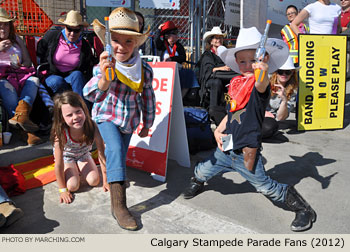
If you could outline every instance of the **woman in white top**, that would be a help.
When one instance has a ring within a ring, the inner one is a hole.
[[[319,0],[315,2],[306,6],[298,15],[293,21],[290,26],[297,36],[300,32],[298,28],[299,24],[308,18],[309,25],[310,29],[310,34],[336,34],[341,32],[340,16],[341,14],[341,7],[338,5],[330,2],[330,0]]]

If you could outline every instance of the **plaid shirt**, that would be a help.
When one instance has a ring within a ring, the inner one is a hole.
[[[98,88],[98,80],[102,77],[99,66],[94,69],[94,75],[90,81],[85,86],[83,90],[84,97],[88,100],[94,103],[92,111],[92,117],[95,122],[99,123],[108,121],[113,123],[118,126],[123,133],[131,133],[136,129],[140,122],[140,115],[142,110],[142,116],[143,126],[150,129],[155,119],[155,110],[156,108],[154,91],[152,86],[153,76],[153,70],[146,62],[142,61],[144,72],[144,81],[142,93],[138,93],[123,83],[118,79],[114,80],[106,91],[103,91]]]

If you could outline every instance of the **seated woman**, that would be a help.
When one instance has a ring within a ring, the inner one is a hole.
[[[158,31],[156,31],[155,37],[156,41],[157,55],[160,56],[161,61],[175,61],[180,64],[179,74],[180,78],[180,82],[182,93],[182,97],[184,97],[190,88],[200,87],[199,86],[198,82],[194,73],[192,70],[188,69],[181,68],[182,64],[186,61],[186,53],[183,45],[179,42],[178,37],[178,29],[172,21],[167,21],[159,26]]]
[[[14,20],[8,14],[5,9],[0,8],[0,97],[5,108],[10,118],[9,123],[14,126],[23,129],[25,133],[26,140],[29,145],[34,145],[44,142],[33,133],[39,129],[38,125],[34,124],[29,118],[30,113],[39,88],[40,83],[38,78],[34,76],[35,70],[32,65],[28,51],[23,41],[15,33]]]
[[[91,48],[88,42],[83,38],[82,33],[83,29],[89,25],[87,22],[82,21],[82,17],[78,11],[71,10],[68,13],[65,20],[61,18],[58,21],[66,26],[61,30],[49,30],[39,42],[37,48],[37,55],[40,59],[41,64],[48,62],[49,64],[49,77],[47,77],[45,81],[47,86],[51,89],[53,94],[63,92],[64,90],[71,89],[82,97],[83,97],[82,90],[87,80],[92,77],[92,70],[94,63],[97,63],[96,59],[93,57]]]
[[[294,65],[292,58],[288,56],[286,63],[275,72],[272,75],[270,79],[271,91],[271,96],[267,110],[265,114],[265,118],[262,127],[262,137],[266,139],[271,137],[277,132],[278,128],[278,121],[281,121],[287,119],[291,110],[295,107],[298,84],[297,68]]]
[[[209,115],[214,121],[217,126],[226,114],[224,105],[224,97],[223,95],[226,91],[225,85],[229,83],[229,79],[226,84],[222,79],[215,77],[214,73],[217,71],[232,71],[230,67],[226,66],[219,56],[218,57],[219,53],[218,49],[223,49],[223,38],[227,35],[221,32],[220,27],[213,27],[211,31],[206,32],[203,39],[205,42],[205,50],[197,64],[198,64],[200,68],[199,73],[199,80],[201,87],[200,93],[202,106],[207,107],[205,99],[206,94],[209,88]]]

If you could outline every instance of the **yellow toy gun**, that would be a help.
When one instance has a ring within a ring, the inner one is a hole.
[[[111,36],[109,28],[109,17],[104,17],[106,29],[105,36],[105,51],[109,52],[108,53],[108,61],[112,62],[112,53],[111,40]],[[108,68],[104,71],[106,71],[106,79],[109,81],[113,81],[115,77],[115,73],[113,69],[112,68]]]
[[[266,25],[263,36],[261,38],[260,44],[255,53],[255,59],[257,62],[261,62],[264,59],[266,51],[265,46],[267,40],[268,34],[269,29],[271,24],[271,20],[267,20]],[[263,80],[266,72],[259,69],[255,69],[255,76],[256,82],[260,82]]]

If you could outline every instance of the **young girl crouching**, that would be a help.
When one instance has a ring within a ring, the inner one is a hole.
[[[103,190],[108,192],[108,187],[106,175],[105,159],[104,152],[104,143],[96,125],[92,120],[90,116],[86,105],[82,98],[76,92],[69,91],[56,95],[54,101],[54,118],[51,133],[51,140],[54,146],[55,172],[60,194],[60,202],[71,203],[73,199],[71,192],[78,191],[80,184],[80,176],[91,186],[98,186],[100,179],[98,169],[90,153],[93,144],[95,141],[98,152],[98,156],[101,167],[103,180]]]

